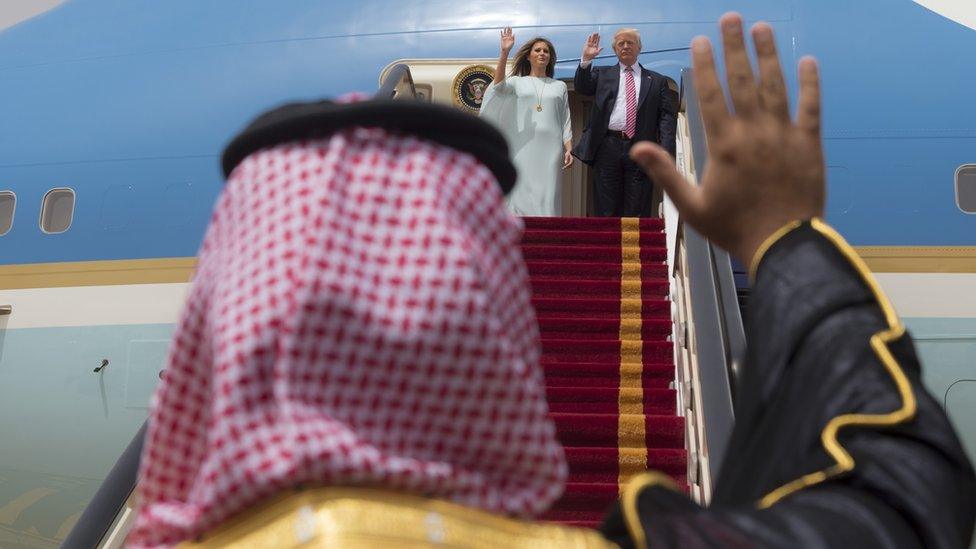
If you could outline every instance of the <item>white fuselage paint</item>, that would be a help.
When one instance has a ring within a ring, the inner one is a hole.
[[[975,30],[976,30],[976,3],[972,0],[913,0],[918,4],[951,20]]]
[[[976,274],[964,273],[874,273],[876,277],[900,316],[916,318],[976,318]]]
[[[0,318],[0,322],[6,321],[5,329],[146,324],[176,324],[190,287],[190,283],[167,283],[4,290],[0,291],[0,305],[12,305],[12,315]],[[932,273],[874,273],[900,316],[918,318],[976,318],[976,274]]]
[[[189,288],[189,283],[166,283],[162,284],[145,284],[0,290],[0,305],[12,305],[12,314],[0,318],[6,325],[0,327],[8,329],[145,324],[169,324],[177,321]]]

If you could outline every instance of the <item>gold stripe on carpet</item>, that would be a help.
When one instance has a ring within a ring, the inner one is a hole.
[[[622,484],[626,484],[635,476],[645,472],[647,469],[646,458],[647,454],[646,450],[641,450],[633,448],[621,448],[618,450],[619,468],[619,476]]]
[[[623,379],[640,379],[643,373],[643,364],[639,362],[635,363],[630,363],[622,362],[621,364],[620,373]],[[642,384],[638,386],[642,387]]]
[[[639,277],[632,279],[621,279],[621,297],[627,299],[635,299],[639,300],[642,296],[642,283]]]
[[[621,299],[621,319],[641,319],[642,309],[642,299]]]
[[[641,339],[642,331],[642,320],[639,318],[621,318],[620,323],[620,340],[637,340]]]
[[[643,352],[642,344],[643,342],[639,340],[621,340],[621,363],[637,363],[642,364]]]
[[[623,245],[621,249],[622,261],[624,263],[640,263],[640,250],[639,246],[627,246]],[[623,235],[622,238],[623,241]]]
[[[642,365],[643,349],[641,334],[642,330],[641,302],[640,235],[638,218],[621,218],[621,297],[619,338],[621,342],[620,355],[618,406],[618,488],[622,491],[635,471],[644,471],[647,465],[645,422],[643,411]],[[641,365],[637,369],[634,364]]]
[[[645,414],[629,414],[621,413],[619,417],[619,428],[618,467],[621,456],[626,457],[629,462],[646,470],[647,458],[645,423]],[[621,489],[626,482],[620,482]],[[622,450],[629,450],[623,453]]]
[[[642,273],[642,267],[641,263],[637,262],[623,262],[621,268],[621,276],[628,278],[634,276],[640,277]]]
[[[642,388],[625,387],[621,387],[619,391],[619,414],[643,414],[643,401],[644,397]]]

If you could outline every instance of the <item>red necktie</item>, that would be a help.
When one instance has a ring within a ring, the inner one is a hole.
[[[629,139],[635,135],[636,127],[636,110],[637,106],[636,91],[634,77],[634,72],[632,67],[627,67],[625,71],[626,115],[626,121],[625,136]]]

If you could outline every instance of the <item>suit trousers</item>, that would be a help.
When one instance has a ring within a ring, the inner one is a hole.
[[[597,152],[594,164],[595,172],[594,194],[595,198],[595,215],[601,217],[647,217],[652,215],[653,184],[642,169],[628,157],[631,142],[608,134],[603,140]]]

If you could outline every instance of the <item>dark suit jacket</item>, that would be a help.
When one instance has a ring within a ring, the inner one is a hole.
[[[619,89],[620,67],[619,63],[610,66],[595,67],[591,64],[586,68],[578,67],[574,80],[575,91],[587,96],[595,96],[588,121],[581,138],[573,150],[573,155],[588,164],[593,164],[598,150],[607,132],[610,118],[618,93],[624,93]],[[677,118],[678,94],[673,81],[661,74],[641,67],[641,75],[635,141],[648,140],[659,144],[674,156]]]

